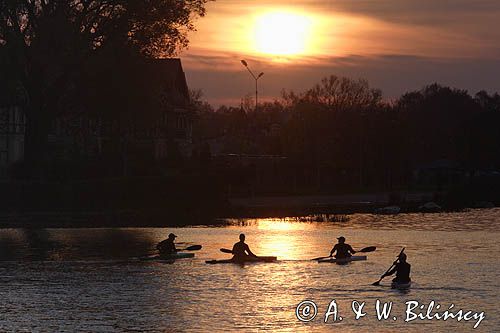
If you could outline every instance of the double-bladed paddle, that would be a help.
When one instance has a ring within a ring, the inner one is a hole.
[[[372,252],[376,250],[376,247],[374,246],[369,246],[371,247],[366,247],[356,252],[357,253],[363,253]],[[319,260],[329,258],[332,256],[327,256],[325,257],[320,257],[312,259],[310,260]]]
[[[220,248],[220,251],[224,253],[233,254],[233,251],[225,248]],[[254,255],[255,258],[267,258],[269,257],[264,257],[256,256]]]
[[[405,248],[403,248],[400,253],[397,257],[397,258],[386,272],[381,276],[379,280],[373,283],[372,284],[372,285],[377,286],[381,285],[380,284],[380,283],[385,276],[397,263],[399,259],[399,258],[403,252],[404,252]]]
[[[195,251],[200,250],[202,249],[202,245],[193,245],[183,249],[177,249],[177,252],[182,251]],[[152,254],[149,256],[155,256],[158,254]],[[148,258],[148,256],[143,256],[145,257],[139,257],[142,258]]]
[[[200,250],[202,249],[202,245],[193,245],[191,246],[190,246],[184,249],[179,249],[176,251],[193,251]]]

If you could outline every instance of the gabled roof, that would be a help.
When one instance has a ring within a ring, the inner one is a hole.
[[[169,105],[169,109],[178,108],[186,108],[189,102],[189,92],[185,76],[180,59],[176,58],[156,59],[134,59],[125,59],[121,66],[126,69],[126,77],[130,82],[132,90],[143,90],[145,99],[149,94],[149,98],[157,98],[159,93],[163,105]]]
[[[150,67],[150,74],[164,84],[166,88],[173,90],[188,101],[189,99],[189,92],[185,75],[182,66],[180,58],[166,58],[164,59],[154,59],[147,62],[149,62],[146,66]]]

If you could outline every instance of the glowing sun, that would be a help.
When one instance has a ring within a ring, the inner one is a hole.
[[[310,30],[311,23],[309,19],[305,16],[293,13],[281,12],[271,12],[263,15],[257,18],[255,25],[255,46],[258,52],[274,55],[297,55],[306,52],[308,42],[310,38]]]

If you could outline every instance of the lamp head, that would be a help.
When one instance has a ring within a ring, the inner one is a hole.
[[[246,67],[248,67],[248,65],[246,61],[245,60],[241,60],[241,63]]]

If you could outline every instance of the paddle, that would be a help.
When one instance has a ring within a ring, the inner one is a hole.
[[[224,253],[234,254],[233,253],[233,251],[225,248],[220,248],[220,251]],[[255,258],[262,258],[259,256],[255,256]]]
[[[179,249],[176,251],[193,251],[200,250],[202,249],[202,245],[192,245],[194,246],[190,246],[184,249]]]
[[[376,250],[376,247],[374,246],[369,246],[371,247],[366,247],[356,252],[359,253],[363,253],[372,252]],[[332,256],[327,256],[325,257],[320,257],[312,259],[310,260],[319,260],[329,258]]]
[[[397,258],[390,267],[380,278],[377,282],[372,283],[372,285],[377,286],[381,285],[380,284],[380,283],[385,276],[397,263],[399,259],[399,256],[404,252],[405,248],[403,248],[400,253],[397,257]]]
[[[176,253],[177,252],[184,251],[195,251],[200,250],[202,249],[202,245],[193,245],[183,249],[177,249]],[[139,257],[142,258],[147,258],[149,256],[157,256],[157,254],[151,254],[151,255]]]

